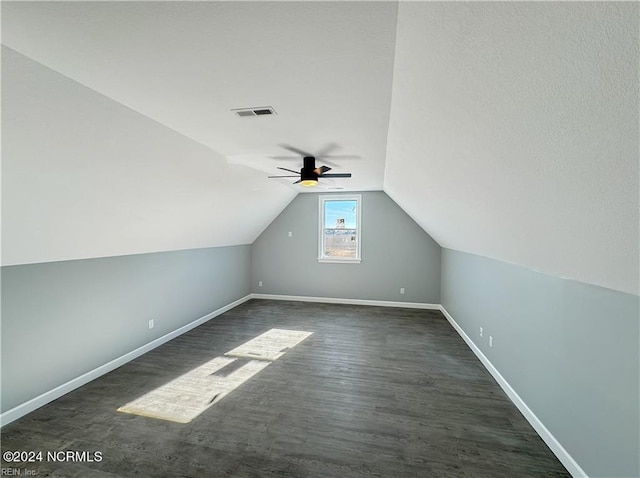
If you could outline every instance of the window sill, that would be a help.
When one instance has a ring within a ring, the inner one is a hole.
[[[357,264],[361,263],[361,259],[360,258],[354,259],[348,258],[348,259],[326,258],[318,258],[318,262],[321,263],[330,263],[351,264]]]

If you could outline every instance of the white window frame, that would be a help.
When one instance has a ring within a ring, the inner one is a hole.
[[[318,239],[318,262],[323,263],[346,263],[357,264],[361,263],[362,258],[361,254],[362,232],[362,197],[360,194],[340,195],[329,194],[331,195],[319,195],[319,216]],[[349,200],[356,201],[357,208],[356,215],[356,252],[357,256],[354,258],[348,258],[328,257],[323,255],[324,251],[324,247],[325,211],[325,203],[328,201],[336,201],[339,200]]]

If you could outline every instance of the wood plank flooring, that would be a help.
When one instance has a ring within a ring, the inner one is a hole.
[[[41,477],[337,477],[456,477],[490,478],[565,477],[569,475],[439,311],[261,300],[251,300],[9,425],[2,429],[2,450],[102,452],[102,461],[74,463],[36,462],[1,466],[33,470]],[[312,335],[187,425],[116,412],[118,407],[272,328],[313,331]]]

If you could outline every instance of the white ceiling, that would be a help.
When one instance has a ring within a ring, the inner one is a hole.
[[[2,2],[3,84],[3,264],[9,265],[189,248],[251,243],[303,187],[291,185],[295,179],[267,179],[268,175],[285,174],[277,166],[300,170],[302,159],[280,145],[288,145],[310,153],[326,152],[334,172],[352,172],[352,179],[323,180],[321,185],[349,190],[382,189],[390,101],[397,5],[391,3],[357,4],[347,3],[121,2]],[[273,106],[277,116],[238,118],[230,109],[256,106]]]
[[[295,195],[294,191],[265,180],[261,173],[242,166],[229,166],[221,155],[148,118],[53,71],[8,48],[3,47],[2,110],[3,129],[2,156],[2,248],[4,265],[44,262],[158,251],[251,243]]]
[[[299,169],[299,161],[272,157],[293,155],[281,145],[289,145],[311,153],[326,152],[335,171],[352,171],[353,179],[326,181],[325,186],[357,190],[384,189],[442,246],[505,260],[541,271],[638,294],[638,188],[637,3],[543,3],[376,2],[2,2],[3,76],[3,265],[189,248],[250,243],[302,188],[266,175],[278,173],[277,166]],[[272,105],[279,114],[269,117],[237,118],[231,108]]]
[[[384,190],[444,247],[499,259],[551,274],[638,294],[639,257],[638,46],[639,3],[599,2],[402,3],[399,10],[392,106]]]
[[[397,5],[393,3],[299,2],[8,2],[3,4],[2,42],[13,49],[206,146],[232,160],[246,164],[278,174],[277,165],[299,170],[302,162],[279,144],[286,144],[313,154],[331,148],[330,155],[358,157],[354,159],[335,159],[336,171],[352,171],[353,179],[341,182],[346,189],[382,189],[386,140],[390,106]],[[242,118],[233,115],[232,108],[272,106],[278,115]],[[272,161],[268,156],[294,156],[291,161]]]

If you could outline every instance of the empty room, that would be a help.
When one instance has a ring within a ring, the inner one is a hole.
[[[640,478],[640,273],[639,2],[95,1],[2,1],[1,6],[2,70],[1,471],[4,476],[99,477],[267,477]]]

